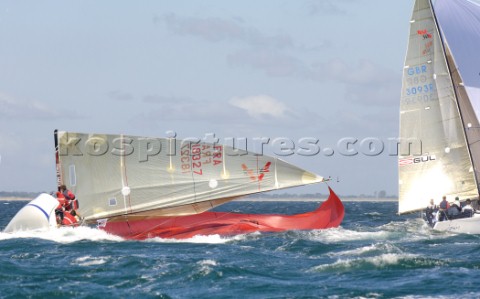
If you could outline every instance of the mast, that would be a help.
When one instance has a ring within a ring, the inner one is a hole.
[[[462,129],[463,135],[466,141],[467,145],[467,149],[471,164],[473,169],[475,184],[477,189],[477,193],[480,193],[476,169],[474,161],[470,147],[470,144],[467,135],[464,118],[462,110],[459,103],[459,98],[460,98],[458,90],[453,77],[451,63],[455,64],[455,62],[450,60],[447,54],[446,45],[443,32],[438,24],[438,20],[436,14],[435,9],[433,5],[433,1],[429,0],[435,26],[439,34],[440,41],[443,51],[443,53],[446,63],[447,70],[450,75],[451,82],[453,89],[455,97],[455,102],[462,124],[463,124]],[[454,68],[457,69],[457,72],[461,80],[461,76],[458,71],[457,67]],[[450,52],[450,57],[453,61],[453,56]]]
[[[60,187],[63,183],[61,168],[61,166],[59,156],[59,150],[58,135],[58,131],[56,128],[54,131],[54,137],[55,153],[56,169],[56,173],[57,185],[58,191],[60,191]]]

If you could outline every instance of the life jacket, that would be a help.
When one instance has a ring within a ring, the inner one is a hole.
[[[66,204],[66,200],[62,193],[58,192],[57,193],[57,199],[59,203],[59,204],[56,209],[58,210],[62,210],[63,208]]]
[[[66,201],[65,209],[68,211],[74,210],[78,209],[79,205],[77,200],[76,200],[75,196],[71,191],[67,190],[66,190],[64,191],[63,192],[63,196],[65,197]]]
[[[428,214],[432,214],[434,211],[434,207],[429,205],[426,209],[426,213]]]
[[[68,212],[65,212],[62,224],[66,226],[78,226],[78,222],[76,218]]]
[[[63,196],[68,200],[73,200],[75,199],[75,195],[69,190],[64,190],[63,192]]]
[[[67,200],[66,201],[65,205],[65,209],[66,211],[70,211],[72,210],[72,206],[71,201]]]
[[[75,199],[71,201],[72,208],[75,210],[77,210],[79,207],[79,203],[77,199]]]
[[[449,204],[448,203],[446,200],[442,200],[444,201],[441,201],[440,206],[439,205],[440,209],[441,209],[445,210],[449,208]]]
[[[448,209],[447,214],[451,216],[457,216],[459,214],[459,210],[457,205],[455,204],[453,205]]]

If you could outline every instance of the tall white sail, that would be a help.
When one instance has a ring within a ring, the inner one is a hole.
[[[480,181],[480,125],[478,120],[480,119],[480,58],[479,54],[480,44],[480,1],[464,0],[440,0],[435,2],[434,9],[447,49],[446,53],[452,77],[457,93],[457,97],[464,125],[472,159],[474,172],[476,177],[477,183]]]
[[[410,29],[408,47],[405,62],[400,109],[400,128],[401,150],[399,160],[399,212],[403,213],[424,209],[431,198],[438,202],[444,194],[451,198],[457,196],[463,199],[477,197],[478,192],[473,163],[466,134],[464,115],[472,123],[478,123],[471,110],[467,95],[457,88],[461,80],[447,44],[442,39],[434,12],[430,0],[415,0]],[[409,149],[407,145],[410,141],[413,146]],[[453,69],[454,75],[450,75]]]
[[[124,215],[137,216],[176,216],[200,213],[221,204],[247,194],[320,182],[323,178],[273,157],[239,151],[235,151],[230,147],[217,144],[200,143],[164,138],[148,138],[133,136],[88,134],[68,132],[57,132],[58,150],[59,180],[75,193],[80,203],[79,213],[87,220],[92,220]]]

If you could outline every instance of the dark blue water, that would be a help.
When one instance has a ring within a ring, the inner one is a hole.
[[[382,298],[480,298],[480,236],[433,232],[416,215],[396,216],[397,203],[361,202],[345,202],[346,215],[341,228],[314,231],[240,235],[229,239],[216,236],[200,237],[184,241],[154,239],[146,241],[127,241],[91,228],[60,229],[42,233],[18,233],[13,235],[0,233],[0,298],[134,298]],[[222,210],[298,213],[313,209],[318,204],[311,202],[262,202],[258,203],[237,202],[224,205]],[[0,229],[4,228],[10,219],[26,202],[0,202]]]

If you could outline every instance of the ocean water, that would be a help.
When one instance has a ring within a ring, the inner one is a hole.
[[[341,227],[335,229],[262,234],[256,233],[225,238],[217,236],[202,236],[182,241],[159,239],[143,241],[128,241],[93,228],[64,228],[40,233],[25,232],[13,234],[0,233],[0,298],[239,298],[480,298],[480,236],[434,232],[416,215],[396,216],[397,204],[393,202],[345,202],[346,215]],[[314,209],[319,204],[314,202],[233,202],[223,206],[221,210],[236,210],[244,212],[279,213],[294,214]],[[0,202],[0,230],[4,228],[13,216],[26,202]]]

